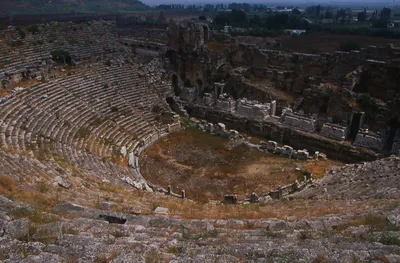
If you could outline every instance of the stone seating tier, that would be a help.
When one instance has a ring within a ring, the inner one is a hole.
[[[95,70],[87,71],[64,77],[45,83],[37,84],[15,93],[1,104],[2,109],[0,115],[0,146],[3,151],[32,155],[45,162],[61,159],[96,176],[112,174],[116,172],[132,177],[134,173],[111,162],[112,159],[120,158],[117,153],[122,146],[126,146],[129,151],[133,151],[142,139],[168,127],[158,122],[151,110],[153,105],[165,106],[165,102],[161,101],[158,94],[165,94],[171,86],[168,82],[162,85],[160,76],[156,74],[141,77],[138,68],[126,65],[109,67],[100,64]]]

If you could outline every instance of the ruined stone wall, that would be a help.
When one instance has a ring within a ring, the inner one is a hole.
[[[282,114],[280,122],[281,121],[283,124],[298,130],[303,130],[307,132],[315,132],[316,126],[316,120],[312,117],[301,114],[294,113],[290,111],[291,112],[287,111]]]
[[[207,22],[198,20],[183,21],[179,23],[176,23],[171,20],[168,27],[169,46],[176,51],[181,49],[185,51],[191,52],[195,51],[202,50],[207,42],[211,37],[212,33],[209,27]]]
[[[268,93],[268,91],[262,89],[254,85],[251,85],[248,83],[243,79],[239,77],[234,77],[232,76],[226,83],[224,89],[224,91],[236,99],[242,98],[246,98],[252,100],[256,100],[260,102],[269,102],[275,99],[272,95]]]
[[[359,51],[324,53],[318,55],[298,53],[290,54],[274,50],[262,50],[251,44],[231,43],[227,52],[220,52],[220,56],[225,57],[226,68],[219,62],[224,60],[210,52],[199,38],[203,37],[202,24],[197,25],[193,21],[185,24],[176,23],[171,26],[170,33],[172,37],[171,44],[175,51],[178,62],[171,67],[180,77],[180,86],[194,86],[197,90],[197,96],[196,103],[203,103],[203,97],[204,93],[214,94],[214,83],[209,80],[213,78],[213,72],[222,67],[225,74],[224,78],[225,82],[224,91],[235,99],[246,98],[266,103],[277,100],[278,113],[285,107],[289,105],[298,112],[302,112],[309,116],[313,116],[315,121],[308,122],[302,118],[293,118],[289,116],[283,121],[286,125],[309,132],[320,131],[325,122],[340,123],[350,126],[352,112],[366,112],[366,119],[364,123],[373,131],[387,128],[391,120],[398,117],[397,113],[400,109],[399,86],[400,77],[399,64],[393,61],[398,56],[395,49],[391,47],[381,48],[370,47]],[[337,140],[342,140],[346,131],[326,125],[323,135]],[[376,103],[376,107],[370,112],[366,111],[365,104],[360,103],[358,94],[368,92]],[[362,85],[363,81],[372,87],[363,91]],[[224,51],[228,47],[226,39],[222,40]],[[243,111],[251,112],[243,106]],[[374,99],[375,93],[380,95]]]
[[[348,130],[347,127],[335,124],[329,123],[324,123],[322,127],[321,134],[326,137],[337,140],[341,141],[345,140],[348,134]]]
[[[367,130],[360,130],[358,133],[354,142],[354,145],[357,146],[368,148],[374,150],[382,150],[385,145],[386,141],[386,135],[384,134],[378,134],[371,132]]]
[[[198,105],[192,105],[192,115],[200,117],[208,120],[211,122],[223,122],[230,129],[234,129],[243,132],[250,132],[251,134],[268,138],[281,144],[291,145],[293,147],[300,149],[306,149],[310,152],[318,151],[326,153],[330,159],[337,159],[348,162],[356,162],[368,160],[374,160],[378,157],[374,151],[364,148],[355,147],[350,144],[327,138],[317,134],[302,131],[289,128],[282,125],[278,122],[278,118],[270,118],[266,121],[252,120],[241,118],[238,116],[233,115],[229,112],[220,111],[216,109],[210,109],[209,107]]]
[[[400,91],[400,64],[380,61],[367,60],[363,67],[364,74],[363,75],[366,86],[362,91],[370,93],[373,96],[381,99],[387,101],[393,99]]]

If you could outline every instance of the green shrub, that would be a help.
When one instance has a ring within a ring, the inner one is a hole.
[[[84,138],[90,134],[90,130],[88,128],[82,127],[77,131],[76,135],[75,133],[75,138]]]
[[[55,61],[59,63],[71,65],[72,63],[72,59],[69,53],[69,52],[62,50],[55,50],[51,52],[52,58]]]
[[[225,79],[225,75],[224,72],[223,72],[220,70],[216,72],[213,77],[213,81],[216,82],[220,82]]]
[[[372,97],[367,93],[361,93],[358,100],[362,108],[367,109],[376,110],[378,109],[378,105],[375,99]]]

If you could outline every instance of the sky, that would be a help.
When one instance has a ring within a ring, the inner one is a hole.
[[[373,3],[377,3],[381,4],[388,3],[388,4],[393,3],[393,0],[235,0],[237,1],[229,0],[141,0],[146,4],[150,5],[167,4],[177,4],[175,3],[184,4],[189,4],[212,3],[229,3],[233,2],[242,3],[255,3],[260,4],[277,3],[282,4],[286,3],[297,4],[310,4],[314,3],[329,4],[352,3],[369,4]],[[400,0],[395,1],[400,4]]]

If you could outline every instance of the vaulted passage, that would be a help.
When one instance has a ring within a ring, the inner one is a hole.
[[[351,124],[350,128],[350,132],[349,137],[351,140],[355,140],[357,134],[361,125],[361,123],[362,113],[354,113]]]
[[[392,146],[394,138],[398,129],[400,129],[400,122],[398,117],[397,116],[393,118],[388,122],[389,130],[389,132],[387,141],[385,149],[390,150]]]

